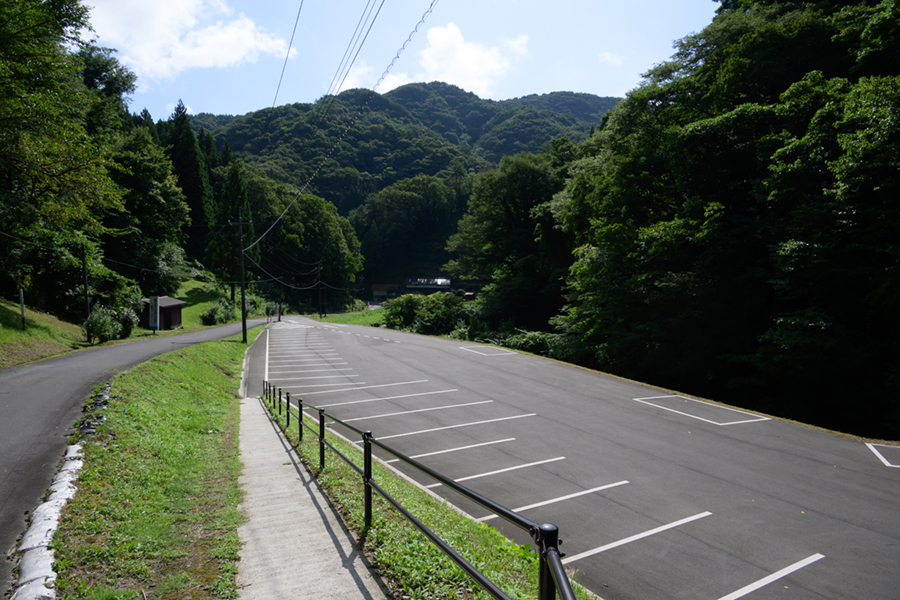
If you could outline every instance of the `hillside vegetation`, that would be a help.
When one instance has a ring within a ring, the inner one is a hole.
[[[362,89],[348,90],[336,96],[325,96],[314,104],[291,104],[234,117],[203,114],[190,117],[194,130],[199,134],[201,128],[211,135],[220,149],[227,144],[238,157],[279,181],[302,187],[309,183],[308,190],[330,201],[345,215],[363,203],[367,196],[405,179],[420,175],[438,176],[458,162],[471,171],[485,170],[508,154],[541,151],[553,138],[564,137],[581,142],[620,99],[562,92],[502,101],[485,100],[448,83],[411,83],[381,95]],[[339,146],[332,153],[333,143],[344,136]]]

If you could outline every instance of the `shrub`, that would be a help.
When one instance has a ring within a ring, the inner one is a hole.
[[[396,329],[407,329],[412,327],[419,315],[419,310],[425,297],[413,294],[406,294],[389,300],[384,303],[384,313],[382,322],[385,327]]]
[[[199,317],[202,324],[206,326],[211,326],[216,324],[218,319],[218,314],[219,310],[218,305],[214,304],[208,307],[207,309],[200,313]]]
[[[449,292],[441,292],[424,297],[421,302],[415,323],[415,332],[434,335],[445,335],[450,333],[457,327],[458,323],[468,317],[463,306],[463,299]]]
[[[83,326],[85,333],[86,341],[91,344],[98,343],[102,343],[119,337],[122,329],[115,311],[98,304],[94,306]]]

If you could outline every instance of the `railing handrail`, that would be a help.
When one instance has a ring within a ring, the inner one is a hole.
[[[298,397],[293,399],[297,402],[300,439],[304,427],[318,434],[320,447],[320,470],[325,468],[324,447],[329,447],[363,478],[366,493],[365,504],[365,528],[371,527],[371,491],[375,490],[493,597],[499,600],[509,600],[508,596],[493,583],[377,484],[371,477],[371,446],[375,445],[380,448],[487,509],[505,520],[529,533],[539,550],[539,600],[554,600],[557,593],[562,600],[577,600],[567,576],[561,559],[563,555],[559,550],[558,528],[552,524],[538,524],[458,483],[438,472],[399,452],[374,438],[371,431],[363,431],[326,413],[324,409],[308,404]],[[362,436],[364,446],[364,465],[362,469],[325,439],[325,417]],[[264,396],[271,398],[273,407],[277,399],[279,415],[281,412],[281,405],[285,403],[288,416],[292,405],[290,392],[282,400],[282,389],[264,380]],[[320,427],[318,432],[304,422],[303,406],[318,411]]]

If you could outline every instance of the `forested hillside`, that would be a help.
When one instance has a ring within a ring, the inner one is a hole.
[[[92,46],[80,37],[89,24],[87,8],[77,0],[11,0],[0,3],[0,250],[0,284],[5,298],[18,300],[18,290],[23,288],[27,304],[77,323],[89,318],[114,323],[115,335],[127,336],[136,323],[142,296],[172,294],[187,278],[214,276],[219,285],[235,294],[240,253],[238,222],[243,220],[249,283],[258,293],[302,307],[317,306],[322,297],[338,309],[356,295],[356,277],[362,266],[358,240],[348,220],[329,201],[274,180],[240,160],[226,145],[220,152],[209,135],[195,135],[182,102],[168,118],[156,121],[146,112],[130,114],[126,101],[135,88],[136,76],[118,62],[112,50]],[[256,234],[267,231],[271,234],[258,244]]]
[[[316,104],[290,104],[237,117],[202,114],[190,117],[197,134],[202,128],[212,135],[220,149],[226,141],[236,155],[274,178],[309,190],[331,201],[344,216],[364,202],[366,197],[400,181],[420,175],[435,176],[447,172],[451,164],[458,161],[471,171],[485,170],[508,154],[542,151],[553,138],[565,137],[581,142],[620,99],[561,92],[498,102],[482,99],[455,86],[439,82],[408,84],[382,95],[359,89],[321,98]]]
[[[846,431],[889,437],[900,436],[900,78],[900,8],[895,0],[792,2],[769,0],[724,1],[712,24],[677,43],[673,59],[652,69],[588,141],[575,146],[560,142],[547,154],[503,158],[498,169],[477,178],[467,212],[449,243],[457,258],[448,266],[459,276],[471,275],[490,279],[478,317],[489,327],[507,331],[508,341],[632,378]],[[538,325],[546,334],[529,336],[515,330]],[[534,323],[537,305],[543,325]]]

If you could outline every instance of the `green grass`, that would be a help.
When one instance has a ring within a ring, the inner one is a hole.
[[[241,471],[238,431],[240,418],[238,390],[245,347],[237,336],[220,341],[207,343],[164,354],[117,376],[112,382],[113,397],[104,413],[109,417],[94,436],[85,440],[85,466],[78,479],[79,492],[64,510],[54,541],[58,573],[57,588],[64,598],[168,598],[237,598],[235,583],[239,548],[237,528],[243,520],[238,508],[242,493],[237,481]],[[249,332],[251,344],[260,330]]]
[[[204,328],[200,320],[200,314],[216,303],[220,295],[217,291],[211,289],[207,284],[194,280],[183,283],[174,297],[188,303],[182,309],[182,325],[184,329],[200,329]]]
[[[26,330],[22,330],[21,312],[18,304],[0,299],[0,368],[14,366],[91,347],[85,340],[83,330],[80,325],[64,322],[55,317],[32,310],[26,306]],[[137,326],[127,340],[113,340],[100,345],[109,345],[157,337],[167,337],[206,329],[213,326],[204,326],[200,320],[200,314],[216,303],[221,295],[205,283],[193,280],[184,283],[174,297],[188,303],[182,310],[182,328],[175,330],[154,332]],[[262,316],[257,313],[249,316]],[[239,309],[235,314],[240,315]]]
[[[412,599],[486,599],[491,597],[485,592],[408,521],[376,493],[373,498],[373,527],[364,534],[364,508],[363,485],[358,474],[330,450],[326,448],[326,469],[318,473],[318,439],[306,429],[302,443],[297,444],[297,419],[294,411],[288,434],[303,461],[314,472],[350,527],[364,539],[364,544],[395,596]],[[373,477],[377,483],[499,587],[513,600],[537,597],[538,571],[538,555],[527,545],[518,545],[489,525],[474,522],[420,488],[409,483],[378,462],[373,460]],[[328,441],[362,469],[362,454],[360,449],[327,432]],[[597,598],[576,584],[576,595],[583,600]],[[284,429],[285,419],[277,413],[271,416]],[[306,419],[308,424],[317,429],[317,421]]]
[[[322,318],[313,317],[321,321],[335,323],[371,326],[380,326],[382,320],[383,312],[382,307],[377,309],[356,313],[332,314]]]
[[[0,299],[0,368],[13,366],[69,352],[75,349],[87,347],[82,330],[79,326],[59,320],[55,317],[26,308],[26,323],[23,331],[20,305],[15,303]]]

